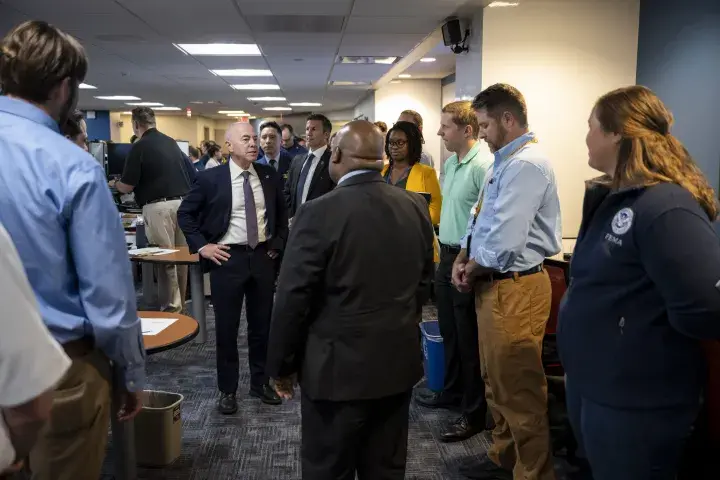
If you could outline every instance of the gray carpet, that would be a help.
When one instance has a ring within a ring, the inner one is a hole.
[[[215,378],[215,331],[212,310],[208,309],[208,342],[203,345],[191,343],[176,349],[150,356],[147,363],[148,389],[181,393],[184,397],[182,408],[183,443],[181,456],[172,464],[163,468],[139,468],[139,478],[157,480],[220,480],[231,479],[254,480],[288,480],[301,478],[299,453],[300,439],[300,417],[299,400],[295,400],[278,407],[268,406],[247,395],[249,385],[245,323],[241,322],[240,344],[241,373],[239,395],[240,408],[237,414],[230,416],[220,416],[215,407],[218,397]],[[420,480],[459,480],[463,478],[456,473],[457,461],[470,455],[482,456],[488,444],[486,435],[478,435],[463,443],[445,444],[436,440],[444,425],[457,415],[444,410],[433,411],[413,404],[410,413],[409,449],[406,478]],[[113,479],[112,455],[108,455],[102,480]],[[435,307],[426,307],[424,314],[426,319],[436,319]]]

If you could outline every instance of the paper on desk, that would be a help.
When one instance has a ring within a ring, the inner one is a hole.
[[[178,320],[179,319],[173,318],[141,318],[142,335],[154,336],[158,334]]]
[[[130,250],[128,252],[129,255],[141,256],[156,255],[163,255],[179,251],[180,250],[168,249],[164,249],[156,247],[145,247],[147,248],[142,248]]]

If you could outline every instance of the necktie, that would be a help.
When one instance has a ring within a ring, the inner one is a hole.
[[[270,159],[269,163],[271,167],[272,167],[276,170],[278,169],[277,167],[277,163],[275,159]]]
[[[302,205],[303,201],[303,192],[310,168],[315,157],[313,154],[310,154],[304,164],[299,177],[296,192],[296,203],[295,207],[298,208]]]
[[[246,218],[247,240],[248,246],[254,249],[259,244],[257,212],[253,192],[249,180],[250,171],[243,171],[242,175],[244,179],[243,189],[244,197],[244,202]]]

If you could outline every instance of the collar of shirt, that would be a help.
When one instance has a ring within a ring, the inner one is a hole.
[[[321,147],[316,150],[309,150],[308,152],[308,156],[310,155],[314,155],[317,159],[321,158],[324,154],[327,148],[327,144],[326,146]]]
[[[535,134],[532,132],[527,132],[509,143],[494,153],[494,165],[496,166],[509,158],[512,154],[516,152],[519,147],[525,143],[535,138]]]
[[[360,169],[358,170],[354,170],[347,173],[340,178],[337,184],[340,185],[345,181],[353,177],[361,174],[368,173],[377,172],[377,170],[369,169]]]
[[[267,155],[265,155],[265,161],[267,165],[271,165],[271,160],[273,160],[277,163],[279,163],[280,156],[280,152],[278,152],[274,158],[272,158]]]
[[[476,141],[472,148],[468,152],[460,161],[457,161],[458,158],[457,153],[453,153],[453,155],[448,159],[448,163],[449,162],[453,161],[461,165],[466,164],[476,157],[478,155],[481,145],[481,141]]]
[[[22,117],[37,123],[44,125],[60,134],[59,124],[44,111],[38,107],[26,101],[6,96],[0,96],[0,110],[9,114]]]
[[[233,180],[240,176],[244,171],[235,161],[231,160],[229,163],[230,173],[231,180]],[[251,163],[247,171],[249,171],[250,175],[257,176],[256,172],[252,163]]]

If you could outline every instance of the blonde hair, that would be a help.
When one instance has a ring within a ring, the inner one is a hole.
[[[714,190],[681,142],[669,132],[673,122],[673,116],[658,97],[649,88],[642,86],[632,86],[612,91],[602,96],[596,103],[594,109],[595,115],[605,132],[618,134],[622,137],[616,168],[611,182],[614,188],[630,185],[649,186],[661,183],[674,183],[688,190],[704,210],[712,222],[718,216],[718,208]]]
[[[474,139],[477,139],[479,134],[479,123],[472,107],[472,103],[469,101],[456,101],[448,104],[443,107],[442,112],[443,113],[451,114],[453,123],[461,127],[470,126],[472,127],[472,135]]]

